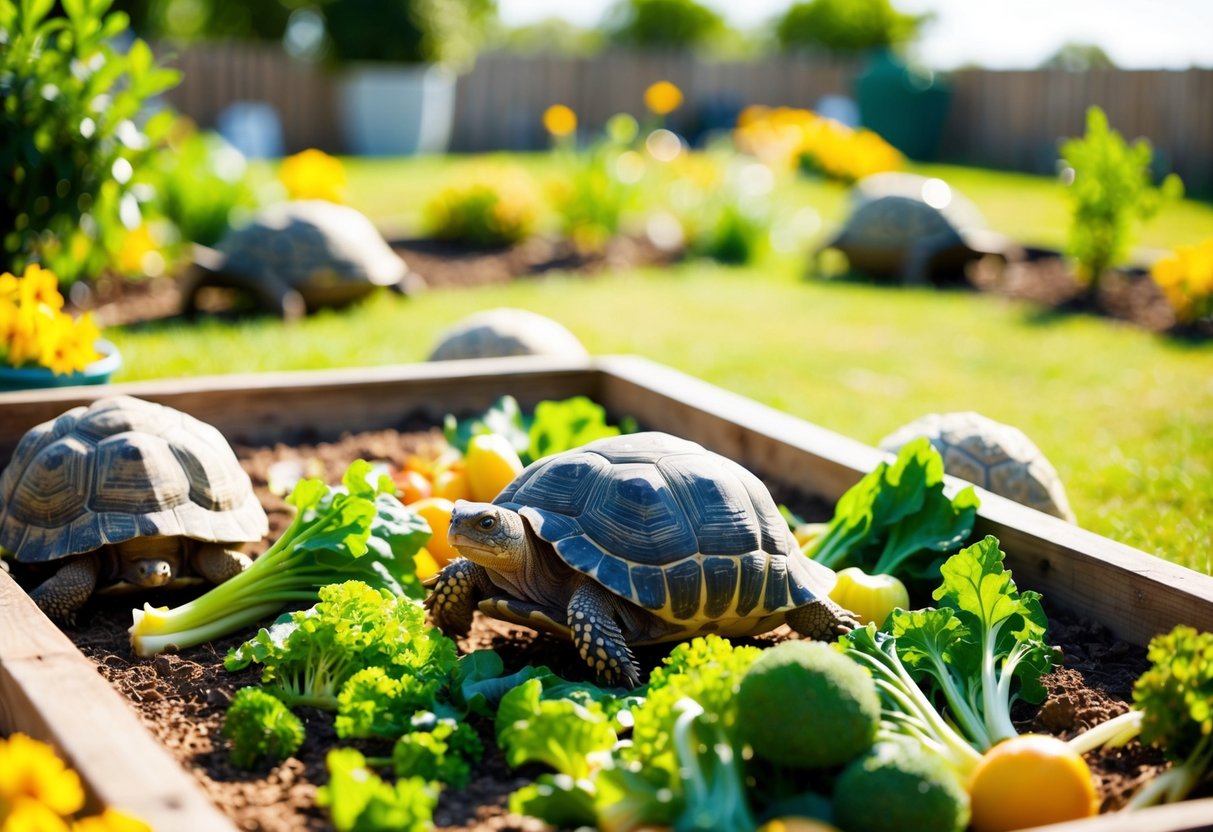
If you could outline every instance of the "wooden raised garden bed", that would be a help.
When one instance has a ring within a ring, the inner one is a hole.
[[[880,451],[643,359],[614,356],[581,362],[530,358],[437,363],[341,371],[232,376],[0,394],[0,469],[7,463],[19,438],[31,427],[96,398],[119,391],[172,406],[213,424],[234,443],[317,441],[345,433],[399,426],[409,420],[439,421],[444,414],[479,412],[507,392],[528,408],[543,399],[587,395],[605,406],[613,416],[631,415],[642,427],[673,432],[741,462],[771,483],[788,486],[832,502],[884,457]],[[145,730],[129,706],[66,637],[44,617],[7,575],[0,571],[0,733],[20,731],[53,742],[82,775],[94,803],[120,806],[162,830],[223,830],[235,828],[202,794],[193,780]],[[1051,604],[1099,623],[1120,639],[1138,646],[1180,622],[1213,631],[1213,580],[983,491],[976,533],[997,535],[1020,586],[1041,591]],[[1051,829],[1164,832],[1208,828],[1213,821],[1213,798],[1125,815],[1108,815]]]

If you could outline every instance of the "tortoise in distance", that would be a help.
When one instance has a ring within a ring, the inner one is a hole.
[[[0,478],[0,547],[12,553],[16,564],[57,566],[56,571],[31,591],[30,596],[49,617],[60,623],[73,624],[79,611],[99,587],[111,592],[208,580],[218,584],[247,567],[250,559],[239,550],[240,544],[260,540],[268,532],[268,521],[249,480],[223,436],[212,426],[172,408],[126,396],[113,396],[73,409],[26,432]]]
[[[500,307],[475,313],[464,318],[442,333],[427,360],[434,361],[530,355],[543,355],[570,358],[584,358],[589,354],[573,333],[555,320],[525,309]]]
[[[835,249],[846,255],[851,269],[877,279],[907,284],[962,283],[967,263],[988,255],[1009,259],[1023,259],[1023,251],[1004,236],[987,229],[979,212],[967,199],[953,191],[945,181],[906,174],[878,174],[860,181],[853,191],[852,211],[840,232],[815,253],[817,260],[825,250]]]
[[[258,213],[247,225],[229,232],[213,249],[196,245],[194,261],[183,283],[183,312],[192,317],[202,310],[201,297],[210,289],[226,290],[251,298],[256,308],[291,321],[319,308],[344,306],[364,298],[380,286],[405,293],[414,291],[422,285],[367,217],[354,208],[321,200],[303,200],[280,203]]]
[[[692,442],[656,431],[607,438],[533,462],[490,503],[456,502],[448,537],[461,555],[441,571],[426,602],[436,625],[449,636],[466,634],[474,611],[570,639],[586,662],[608,683],[639,684],[639,672],[629,646],[688,639],[701,635],[744,636],[762,634],[786,622],[803,636],[830,639],[857,626],[856,619],[829,599],[836,575],[803,555],[765,486],[745,468]]]

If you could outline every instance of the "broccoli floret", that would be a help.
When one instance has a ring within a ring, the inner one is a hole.
[[[906,742],[880,742],[867,754],[855,760],[843,770],[836,783],[833,804],[835,822],[846,832],[884,832],[891,829],[914,829],[938,832],[961,832],[967,825],[970,814],[967,793],[944,759],[916,745]]]
[[[880,719],[880,700],[872,676],[851,659],[822,642],[794,641],[771,647],[750,668],[741,682],[738,703],[738,729],[742,738],[750,744],[757,756],[781,765],[802,768],[821,768],[844,764],[868,750],[874,742]],[[779,715],[794,706],[812,719],[781,719]]]
[[[231,742],[231,760],[233,765],[244,770],[252,770],[263,760],[278,761],[294,753],[306,738],[303,724],[282,702],[267,692],[257,687],[246,687],[238,690],[229,706],[221,734]]]
[[[471,764],[483,756],[483,745],[473,728],[465,723],[458,723],[452,719],[439,719],[432,713],[422,711],[414,716],[412,722],[415,730],[400,737],[395,744],[392,755],[392,764],[397,777],[417,776],[426,780],[441,782],[459,789],[465,788],[470,778]]]

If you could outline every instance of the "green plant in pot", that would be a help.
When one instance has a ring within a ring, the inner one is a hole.
[[[330,58],[340,67],[339,101],[342,123],[350,151],[366,155],[388,155],[445,151],[453,117],[455,72],[468,66],[474,58],[486,25],[495,10],[495,0],[328,0],[318,8],[324,17]]]

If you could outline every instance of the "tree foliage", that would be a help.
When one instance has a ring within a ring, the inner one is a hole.
[[[894,9],[888,0],[808,0],[793,4],[777,22],[775,31],[778,44],[785,50],[814,48],[836,53],[852,53],[874,48],[896,46],[914,39],[926,18],[902,13]]]

